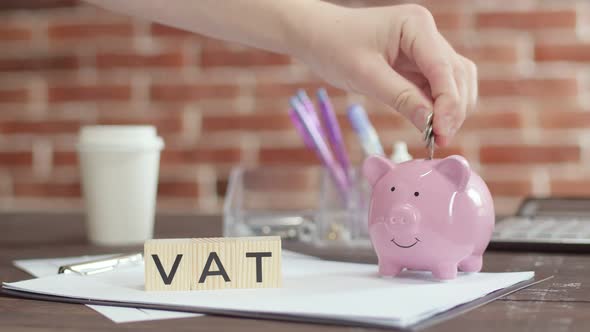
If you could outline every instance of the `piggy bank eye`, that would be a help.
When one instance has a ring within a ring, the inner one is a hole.
[[[419,196],[419,192],[414,192],[414,196],[418,197]]]
[[[393,192],[395,191],[395,187],[391,187],[390,191],[391,189],[391,192]]]

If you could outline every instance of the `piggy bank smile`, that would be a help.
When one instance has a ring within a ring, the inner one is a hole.
[[[415,237],[413,243],[405,245],[398,242],[396,242],[395,238],[392,238],[391,242],[397,246],[398,247],[406,249],[406,248],[410,248],[414,246],[419,242],[421,242],[419,238]]]

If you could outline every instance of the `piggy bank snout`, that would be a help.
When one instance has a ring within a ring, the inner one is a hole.
[[[390,211],[389,222],[397,228],[403,229],[410,232],[414,233],[418,231],[419,217],[418,211],[414,207],[407,205],[395,208]]]

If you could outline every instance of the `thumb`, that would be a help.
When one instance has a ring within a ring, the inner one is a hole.
[[[421,90],[416,85],[397,73],[384,59],[373,63],[367,76],[367,82],[364,82],[364,88],[370,96],[372,95],[382,102],[388,105],[400,113],[416,126],[421,131],[425,130],[427,117],[433,108],[432,102],[428,100]]]

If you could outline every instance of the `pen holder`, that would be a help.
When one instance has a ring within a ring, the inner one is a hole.
[[[318,234],[320,236],[318,243],[323,244],[331,244],[342,243],[350,245],[357,245],[369,241],[368,228],[368,205],[370,198],[370,188],[368,184],[361,174],[360,169],[356,168],[349,174],[350,184],[349,190],[344,198],[326,170],[322,172],[320,192],[320,197],[319,206],[316,214],[316,218],[319,229]]]
[[[224,236],[279,236],[286,241],[297,241],[323,246],[329,245],[370,246],[367,222],[367,205],[369,201],[369,187],[357,169],[350,174],[351,184],[345,199],[341,194],[327,171],[321,167],[291,167],[267,166],[256,168],[237,167],[232,170],[224,204]]]

